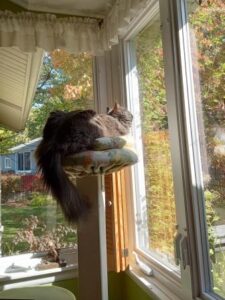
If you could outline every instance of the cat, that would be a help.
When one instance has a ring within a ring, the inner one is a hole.
[[[43,183],[60,205],[67,221],[71,223],[76,223],[88,210],[88,203],[81,198],[75,185],[69,179],[63,169],[62,162],[65,157],[73,154],[92,149],[95,139],[102,137],[113,137],[128,134],[131,126],[133,117],[131,113],[126,109],[117,104],[113,108],[108,110],[107,114],[98,114],[93,110],[78,110],[69,112],[57,111],[51,112],[43,129],[43,137],[36,150],[35,155],[38,167],[42,175]]]

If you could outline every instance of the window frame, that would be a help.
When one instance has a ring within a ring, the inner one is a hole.
[[[130,224],[132,224],[131,242],[130,249],[131,253],[134,251],[139,254],[143,262],[152,268],[155,275],[156,279],[165,284],[169,288],[173,287],[173,291],[183,299],[181,295],[190,299],[199,295],[199,270],[197,267],[197,249],[195,241],[195,224],[192,216],[193,208],[190,202],[190,198],[192,194],[190,179],[190,169],[188,157],[187,146],[185,123],[185,117],[183,105],[183,83],[180,74],[181,62],[180,64],[179,42],[177,33],[179,30],[177,19],[178,13],[176,3],[169,0],[165,1],[159,0],[160,6],[162,37],[164,51],[166,90],[168,104],[169,116],[168,114],[170,128],[173,128],[173,135],[171,138],[171,151],[173,166],[178,165],[173,171],[174,179],[176,203],[178,230],[187,240],[188,245],[191,256],[190,266],[185,269],[181,268],[181,278],[174,276],[173,280],[170,279],[171,275],[171,270],[167,269],[151,256],[148,256],[136,248],[136,240],[134,234],[135,230],[134,207],[130,208],[129,212]],[[141,19],[142,21],[137,24],[124,36],[124,43],[125,71],[126,75],[127,94],[128,100],[132,93],[131,77],[134,75],[129,76],[130,64],[129,60],[132,56],[129,52],[129,40],[145,26],[153,15],[154,10],[145,13]],[[176,150],[174,145],[179,145]],[[194,284],[193,280],[198,282]],[[135,206],[133,198],[133,206]]]
[[[26,171],[30,171],[31,169],[31,152],[29,151],[25,151],[24,154],[24,170]]]
[[[22,172],[30,172],[32,170],[31,151],[26,151],[24,152],[18,152],[17,155],[17,170],[19,173]],[[29,162],[29,169],[26,168],[26,163]],[[29,157],[26,157],[26,154],[29,154]],[[22,165],[22,169],[21,167]],[[22,158],[19,158],[20,157]]]
[[[12,167],[12,162],[11,158],[7,157],[5,157],[4,165],[5,169],[11,169]]]
[[[185,127],[187,143],[187,147],[191,196],[188,203],[189,207],[189,216],[192,216],[192,236],[195,236],[195,241],[192,240],[192,247],[195,247],[195,258],[198,264],[192,266],[192,275],[194,283],[193,287],[194,291],[194,295],[199,299],[206,299],[212,300],[219,299],[224,299],[212,291],[212,284],[213,280],[210,270],[209,245],[208,240],[207,226],[205,217],[206,215],[204,199],[204,189],[202,165],[200,150],[199,132],[198,127],[195,96],[192,57],[190,45],[190,35],[188,21],[188,11],[187,4],[188,0],[184,1],[180,0],[176,0],[176,7],[178,19],[178,26],[184,29],[179,31],[179,51],[181,68],[180,77],[181,75],[185,120]],[[200,294],[200,298],[196,296]]]
[[[141,281],[140,277],[150,269],[147,268],[153,269],[153,276],[159,282],[164,283],[164,287],[173,288],[174,293],[178,295],[184,291],[185,295],[189,299],[223,299],[210,290],[211,277],[209,269],[209,256],[207,250],[207,240],[205,219],[203,221],[204,211],[204,207],[202,190],[203,185],[201,169],[201,163],[198,139],[198,132],[194,100],[194,95],[192,71],[191,53],[189,45],[189,33],[186,24],[185,14],[187,13],[187,8],[184,0],[159,0],[160,7],[162,37],[164,52],[166,91],[168,106],[168,112],[169,124],[173,131],[171,139],[172,149],[171,147],[173,166],[178,165],[173,169],[175,192],[175,197],[180,200],[176,202],[178,230],[181,234],[187,238],[189,260],[189,265],[185,270],[181,268],[181,280],[175,277],[173,283],[170,277],[166,279],[166,275],[171,276],[170,270],[166,270],[165,266],[160,265],[152,256],[148,256],[140,250],[136,248],[135,227],[135,206],[134,195],[129,209],[130,227],[130,253],[136,252],[139,256],[142,266],[139,262],[139,272],[142,268],[142,275],[137,275],[138,281]],[[128,74],[131,69],[130,59],[133,55],[129,51],[129,40],[138,32],[145,27],[152,15],[150,11],[147,11],[123,38],[124,47],[125,67],[128,103],[128,107],[132,109],[132,105],[129,104],[129,98],[132,97],[133,89],[137,88],[137,84],[132,82],[132,75]],[[132,263],[134,269],[138,267],[137,259],[133,258]],[[153,278],[147,276],[147,282],[154,283]],[[134,186],[135,174],[131,180]],[[180,145],[175,150],[173,145]],[[145,288],[149,284],[144,284]],[[157,288],[155,293],[158,294]]]
[[[0,291],[13,288],[17,288],[31,286],[35,285],[50,284],[58,281],[70,279],[78,278],[78,248],[71,248],[61,248],[61,255],[62,259],[66,259],[70,262],[67,266],[63,267],[54,268],[46,270],[42,270],[36,271],[33,267],[29,272],[25,271],[11,273],[1,272],[0,285]],[[46,253],[33,253],[31,252],[8,256],[2,256],[1,248],[2,242],[2,235],[4,231],[4,226],[2,226],[0,222],[0,263],[9,266],[13,264],[21,266],[21,259],[27,264],[30,260],[32,266],[32,259],[36,258],[36,256],[41,259]],[[32,170],[33,149],[29,151],[15,153],[15,171],[20,174],[21,173],[30,173]],[[101,91],[99,86],[100,83],[96,81],[98,69],[96,66],[95,58],[93,55],[92,59],[93,91],[94,96],[93,101],[93,109],[97,110],[98,106],[97,100],[99,95],[101,99],[100,103],[102,104],[105,99],[106,99],[102,88],[106,83],[106,78],[103,76],[101,79]],[[25,171],[24,165],[25,167],[24,156],[25,153],[29,153],[30,165],[30,169]],[[18,154],[22,154],[23,160],[23,170],[18,170]],[[0,216],[0,220],[1,222],[1,214]]]

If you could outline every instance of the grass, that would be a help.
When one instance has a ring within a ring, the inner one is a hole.
[[[18,253],[25,252],[27,247],[25,244],[15,245],[15,238],[18,232],[26,228],[24,221],[32,216],[37,216],[41,223],[46,225],[46,229],[54,229],[57,225],[61,224],[66,225],[64,218],[60,209],[56,205],[54,201],[49,201],[49,204],[35,206],[26,204],[20,201],[19,206],[14,206],[10,204],[6,204],[2,205],[2,222],[4,229],[2,240],[2,249],[3,255],[10,255]],[[74,237],[69,237],[67,242],[74,242]]]

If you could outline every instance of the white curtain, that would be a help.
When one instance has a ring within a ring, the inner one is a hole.
[[[157,0],[117,0],[113,6],[111,10],[105,19],[103,25],[103,33],[104,47],[109,48],[113,45],[118,43],[120,37],[127,29],[135,19],[139,15],[148,7],[158,2]]]
[[[49,51],[60,48],[65,49],[73,53],[88,52],[94,55],[101,54],[103,49],[100,26],[98,19],[76,17],[58,18],[54,15],[50,14],[43,14],[27,12],[18,13],[14,13],[7,11],[0,11],[0,47],[12,47],[14,46],[19,48],[25,52],[34,52],[37,48],[41,48],[47,51]]]
[[[95,18],[75,17],[57,17],[53,14],[49,14],[29,12],[25,12],[15,13],[7,11],[0,11],[0,47],[17,47],[26,52],[34,52],[38,47],[48,51],[61,48],[73,53],[87,52],[96,55],[101,55],[106,50],[110,49],[110,47],[118,42],[120,36],[130,24],[134,18],[144,10],[149,3],[156,2],[156,0],[117,0],[109,12],[105,19],[101,21]]]

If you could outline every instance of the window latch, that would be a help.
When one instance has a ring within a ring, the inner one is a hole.
[[[182,238],[180,242],[181,253],[181,257],[182,265],[183,269],[186,269],[186,266],[189,265],[190,265],[189,252],[189,245],[187,236],[186,236]]]
[[[142,261],[141,260],[135,252],[133,252],[133,253],[135,257],[136,263],[141,271],[146,275],[149,276],[153,276],[153,270],[146,264]]]
[[[180,242],[182,238],[182,237],[181,233],[179,233],[177,232],[174,238],[174,252],[175,264],[178,265],[180,264],[181,256],[180,246]]]

